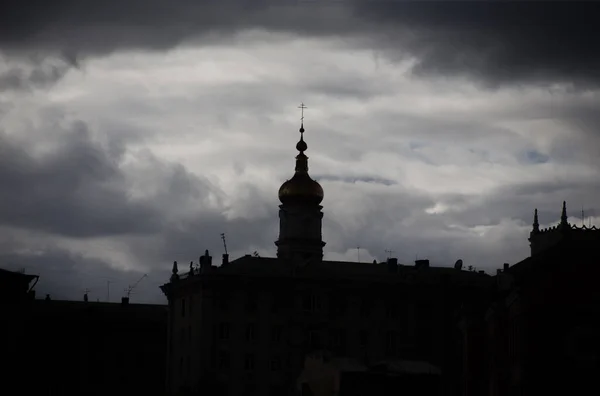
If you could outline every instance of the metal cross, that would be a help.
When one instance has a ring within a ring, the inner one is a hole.
[[[301,120],[302,122],[304,118],[303,113],[304,109],[308,108],[303,104],[305,103],[301,103],[301,105],[297,107],[301,109]]]

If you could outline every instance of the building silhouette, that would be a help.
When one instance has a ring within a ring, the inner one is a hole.
[[[308,173],[307,147],[302,124],[294,176],[279,188],[279,234],[276,257],[243,256],[231,262],[225,253],[219,266],[215,264],[207,250],[199,259],[199,269],[190,264],[189,272],[180,273],[178,263],[174,262],[170,281],[161,287],[169,303],[167,375],[168,394],[259,395],[293,395],[307,356],[314,351],[326,350],[335,356],[358,359],[370,368],[387,359],[417,360],[438,367],[440,371],[439,381],[445,395],[460,395],[462,359],[461,335],[456,323],[460,307],[467,301],[480,299],[491,290],[492,277],[480,272],[462,270],[462,264],[452,268],[431,266],[428,260],[417,260],[415,265],[400,265],[395,257],[380,263],[339,262],[323,260],[322,219],[323,188]]]
[[[82,301],[68,301],[54,300],[48,295],[43,299],[34,300],[31,282],[37,280],[36,276],[0,270],[2,322],[0,328],[4,346],[2,350],[4,394],[67,395],[164,395],[167,330],[167,309],[166,305],[132,304],[125,297],[121,303],[89,302],[86,295]]]
[[[462,313],[461,327],[464,337],[464,395],[527,395],[550,394],[600,394],[597,379],[600,375],[600,289],[597,284],[600,274],[600,231],[594,227],[577,227],[567,222],[566,204],[564,202],[559,226],[540,231],[536,209],[531,237],[531,256],[511,266],[507,264],[497,271],[490,300],[483,299],[466,304]]]

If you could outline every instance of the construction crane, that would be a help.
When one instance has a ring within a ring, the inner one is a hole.
[[[131,293],[136,286],[145,278],[147,277],[147,274],[144,274],[141,278],[136,281],[133,285],[129,285],[127,289],[125,290],[127,295],[127,298],[129,298]]]

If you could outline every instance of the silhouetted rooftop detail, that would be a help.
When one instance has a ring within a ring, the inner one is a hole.
[[[437,267],[418,265],[409,265],[397,264],[397,269],[394,276],[390,276],[390,271],[387,262],[382,262],[377,264],[339,261],[321,261],[318,266],[307,266],[299,268],[288,260],[276,258],[258,257],[246,255],[230,262],[225,266],[213,266],[210,271],[204,274],[208,276],[219,276],[253,278],[292,278],[329,279],[333,280],[338,279],[364,281],[368,280],[380,282],[409,282],[413,281],[430,282],[439,282],[441,277],[445,277],[449,280],[463,281],[478,280],[492,277],[486,274],[473,271],[458,270],[452,267]],[[178,278],[183,281],[190,278],[185,274]]]
[[[284,204],[294,203],[295,204],[320,204],[325,196],[321,185],[310,177],[308,173],[308,158],[304,153],[307,149],[307,145],[303,138],[305,130],[303,124],[303,115],[300,130],[300,139],[296,145],[296,149],[300,152],[296,157],[295,175],[292,178],[283,183],[279,190],[279,199]],[[302,104],[300,108],[307,108]]]

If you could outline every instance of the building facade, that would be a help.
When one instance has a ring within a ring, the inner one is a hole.
[[[531,256],[512,266],[506,265],[495,275],[494,292],[490,300],[482,300],[477,304],[472,304],[463,311],[465,395],[489,395],[588,394],[600,394],[597,378],[600,374],[600,288],[596,285],[600,273],[600,254],[597,247],[600,242],[600,231],[593,227],[576,227],[567,223],[566,205],[564,202],[560,226],[540,231],[536,212],[530,240],[532,248]]]
[[[44,300],[34,299],[30,282],[37,280],[37,276],[0,271],[0,278],[21,281],[10,284],[11,295],[5,290],[1,301],[2,315],[0,334],[4,342],[2,350],[4,394],[65,395],[79,395],[134,394],[164,396],[167,330],[167,309],[166,305],[130,304],[127,297],[120,303],[90,302],[85,298],[81,301],[68,301],[52,300],[48,295]]]
[[[419,260],[413,265],[401,265],[393,257],[382,263],[339,262],[323,260],[324,243],[321,232],[323,188],[308,175],[307,147],[302,124],[294,176],[279,189],[279,211],[280,227],[276,257],[269,258],[247,255],[231,261],[226,253],[218,266],[207,251],[200,257],[198,269],[191,262],[189,270],[180,274],[178,263],[174,263],[170,281],[161,287],[169,302],[169,333],[167,365],[167,388],[170,394],[210,393],[216,395],[269,395],[278,396],[294,394],[296,381],[302,370],[306,355],[312,351],[325,349],[336,355],[360,359],[368,364],[390,358],[412,359],[429,362],[441,369],[441,381],[445,394],[460,395],[461,348],[457,343],[461,336],[456,325],[458,310],[464,301],[475,299],[489,290],[490,277],[482,273],[464,271],[460,268],[431,267],[428,260]]]

